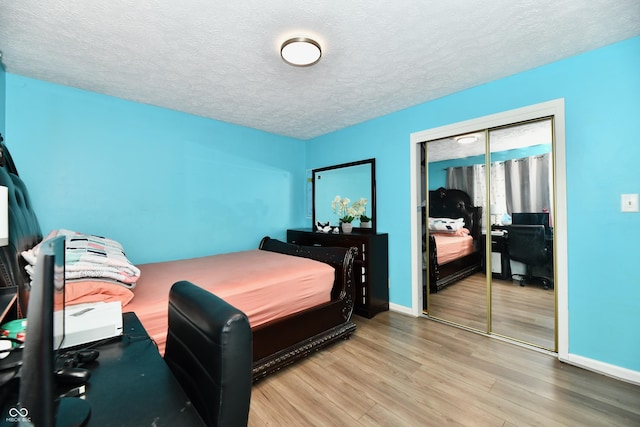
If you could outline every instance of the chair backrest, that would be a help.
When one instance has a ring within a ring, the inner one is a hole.
[[[169,295],[168,331],[164,359],[200,415],[208,426],[246,426],[248,421],[252,381],[252,334],[248,320],[245,314],[211,293],[189,282],[184,281],[173,284]]]
[[[544,225],[511,225],[508,229],[508,250],[510,259],[530,265],[542,265],[549,261],[548,255],[545,231]]]

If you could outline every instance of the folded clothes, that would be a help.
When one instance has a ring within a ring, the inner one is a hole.
[[[51,231],[42,241],[58,236],[65,236],[66,245],[65,258],[65,279],[79,279],[86,278],[109,279],[129,288],[133,288],[140,276],[140,270],[128,260],[121,244],[114,240],[98,236],[85,234],[63,229]],[[33,267],[36,261],[40,244],[31,249],[21,253],[28,264],[25,268],[29,275],[33,275]]]

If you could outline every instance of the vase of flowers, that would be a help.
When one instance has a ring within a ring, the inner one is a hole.
[[[364,214],[367,201],[364,197],[356,201],[351,204],[351,200],[348,198],[343,198],[337,195],[332,202],[332,210],[338,215],[343,233],[347,234],[351,233],[353,228],[352,221],[359,218]]]

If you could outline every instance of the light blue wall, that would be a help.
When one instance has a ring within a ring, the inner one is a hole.
[[[311,140],[307,146],[307,167],[312,168],[372,157],[376,157],[378,218],[378,230],[389,233],[390,302],[411,308],[410,182],[409,167],[411,133],[559,98],[565,98],[567,171],[569,306],[569,352],[578,355],[640,372],[640,274],[637,245],[640,240],[640,213],[620,213],[620,193],[640,193],[640,145],[637,140],[640,126],[640,37],[622,42],[407,109]]]
[[[5,129],[6,107],[6,73],[2,65],[0,63],[0,134],[5,135]]]
[[[304,142],[221,122],[26,78],[8,73],[7,78],[7,122],[6,142],[29,189],[44,233],[54,228],[66,228],[111,237],[122,242],[133,262],[142,263],[254,248],[265,234],[283,239],[287,228],[304,226],[305,198]]]

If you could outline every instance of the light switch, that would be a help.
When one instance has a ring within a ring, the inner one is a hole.
[[[639,212],[639,196],[636,192],[636,194],[621,194],[621,212]]]

